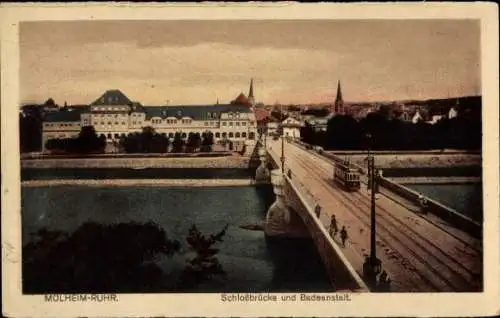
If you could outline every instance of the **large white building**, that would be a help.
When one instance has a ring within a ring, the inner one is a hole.
[[[304,126],[301,121],[298,120],[293,118],[289,117],[282,122],[281,125],[283,129],[283,136],[288,137],[296,139],[300,139],[301,135],[300,133],[300,129]]]
[[[250,101],[244,94],[240,94],[237,99],[229,104],[166,106],[143,106],[138,103],[130,101],[120,90],[109,90],[88,106],[68,109],[46,114],[43,125],[42,143],[44,151],[47,140],[76,137],[83,126],[93,126],[98,136],[104,136],[108,142],[116,141],[129,134],[140,131],[145,127],[152,127],[156,132],[173,139],[175,133],[179,132],[184,139],[191,133],[200,133],[209,132],[213,133],[215,142],[225,139],[237,144],[256,139],[257,125],[252,105],[253,95]]]

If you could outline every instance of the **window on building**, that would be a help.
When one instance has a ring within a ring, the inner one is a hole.
[[[249,135],[249,139],[251,140],[255,139],[255,133],[254,132],[250,132]]]
[[[108,133],[107,136],[108,139],[112,139],[112,137],[111,133]]]
[[[115,121],[115,125],[118,125],[120,123],[116,122]]]
[[[240,133],[238,132],[236,132],[235,135],[236,138],[240,138]]]
[[[233,122],[229,122],[229,126],[233,126]]]
[[[179,122],[176,120],[174,120],[174,124],[177,124]]]
[[[174,136],[174,134],[172,132],[168,134],[169,138],[173,138]]]
[[[220,138],[220,133],[218,132],[216,132],[215,135],[216,138]]]
[[[187,134],[186,133],[182,133],[181,136],[182,138],[186,138],[187,136]]]
[[[108,122],[108,125],[112,125],[112,122]]]
[[[222,126],[226,126],[227,125],[226,122],[222,122]]]
[[[237,126],[240,126],[240,122],[235,122],[236,127]]]
[[[115,133],[114,136],[116,139],[119,138],[119,134],[117,133]]]
[[[247,137],[246,134],[247,136],[246,132],[242,132],[242,136],[241,134],[242,138],[246,138]]]
[[[208,126],[210,124],[208,122],[204,122],[204,126]]]
[[[123,125],[125,125],[127,123],[123,121],[122,124]]]
[[[103,123],[101,120],[100,125],[104,125],[104,121]]]
[[[234,136],[233,132],[229,132],[229,138],[233,138]]]
[[[246,122],[242,122],[242,124],[241,122],[242,126],[246,126]]]
[[[225,132],[223,132],[222,135],[223,138],[226,138],[227,137],[227,133]]]

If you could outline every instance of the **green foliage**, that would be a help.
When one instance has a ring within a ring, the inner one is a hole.
[[[178,133],[175,133],[173,142],[172,143],[172,152],[178,153],[183,152],[184,145],[185,143],[183,139],[182,138],[181,133],[177,132]]]
[[[70,234],[52,230],[42,229],[33,234],[33,240],[23,247],[23,292],[28,293],[113,292],[154,291],[159,289],[163,274],[159,268],[150,262],[159,253],[170,257],[180,249],[180,243],[175,240],[169,240],[164,230],[151,222],[143,224],[137,223],[123,223],[108,225],[104,225],[92,222],[87,222]]]
[[[57,152],[86,154],[91,153],[100,153],[104,152],[106,142],[104,138],[98,137],[93,126],[84,126],[81,130],[77,138],[53,139],[47,140],[45,147],[49,150]]]
[[[225,276],[226,274],[216,257],[219,249],[212,247],[217,243],[221,242],[227,230],[228,224],[218,233],[205,236],[194,225],[190,227],[186,241],[195,256],[187,261],[184,269],[177,278],[170,276],[162,271],[155,262],[159,255],[171,257],[180,251],[180,241],[168,239],[164,230],[153,222],[141,223],[131,222],[106,225],[88,221],[71,233],[43,228],[31,234],[32,240],[23,247],[23,292],[28,294],[57,293],[84,293],[163,292],[167,289],[182,290],[189,290],[198,284],[217,276]]]
[[[200,148],[201,144],[201,137],[199,133],[189,133],[186,145],[186,151],[189,152],[195,152]]]
[[[208,152],[212,151],[212,147],[214,143],[214,137],[212,132],[206,132],[202,134],[201,151],[204,152]]]
[[[480,115],[460,116],[450,119],[445,118],[433,125],[425,122],[413,123],[391,118],[387,114],[387,110],[383,108],[380,112],[371,113],[358,122],[350,116],[334,116],[329,120],[326,132],[316,131],[307,123],[301,130],[301,137],[304,142],[314,145],[319,145],[327,149],[352,149],[365,150],[369,148],[376,150],[414,150],[451,148],[460,149],[481,149],[481,131],[482,127]],[[371,134],[370,140],[366,137]]]
[[[227,224],[221,231],[216,234],[212,234],[207,237],[200,232],[195,225],[192,225],[189,231],[186,241],[192,250],[196,253],[195,257],[187,261],[187,264],[180,278],[180,286],[187,287],[193,286],[217,276],[226,276],[226,274],[218,260],[215,256],[220,250],[212,246],[221,241],[227,230],[228,226]]]
[[[152,127],[144,127],[141,133],[134,133],[121,139],[120,144],[123,148],[125,152],[130,153],[164,153],[168,151],[169,139],[165,136],[156,133]]]

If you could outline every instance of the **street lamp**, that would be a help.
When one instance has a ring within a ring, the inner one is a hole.
[[[367,133],[368,145],[368,188],[371,189],[371,220],[370,243],[370,257],[366,259],[363,268],[364,275],[368,278],[372,286],[376,286],[377,280],[377,276],[381,271],[382,267],[381,262],[376,255],[376,222],[375,199],[375,193],[377,186],[378,173],[375,170],[375,160],[374,156],[370,152],[370,147],[371,135]]]
[[[368,179],[367,186],[367,190],[369,190],[371,185],[371,158],[370,154],[371,146],[371,135],[369,132],[367,135],[366,133],[367,147],[367,152],[368,150],[367,159],[367,173]]]
[[[282,141],[281,150],[281,158],[282,170],[282,174],[284,174],[284,165],[285,161],[284,146],[284,128],[282,124],[283,114],[283,105],[281,105],[280,119],[281,123],[280,122],[281,128],[281,137]]]

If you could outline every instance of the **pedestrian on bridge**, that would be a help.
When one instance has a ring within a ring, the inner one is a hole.
[[[330,231],[330,236],[334,237],[337,233],[338,231],[337,223],[335,215],[333,215],[331,216]]]
[[[318,218],[320,217],[321,212],[321,208],[318,203],[315,208],[315,213]]]
[[[340,234],[342,242],[343,247],[345,247],[345,243],[348,237],[347,231],[345,227],[346,226],[342,226],[342,230],[341,228]]]

